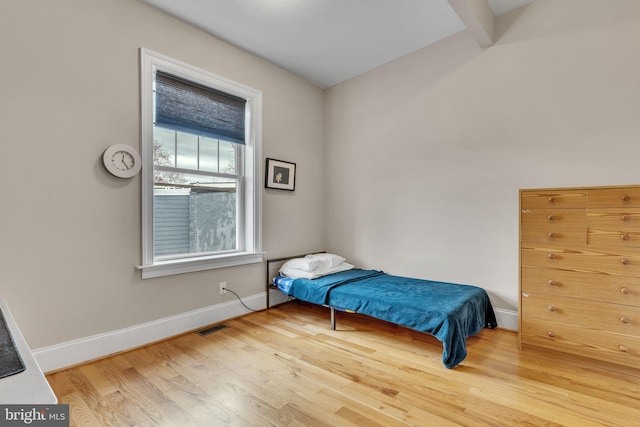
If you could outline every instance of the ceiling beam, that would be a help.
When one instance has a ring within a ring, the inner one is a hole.
[[[477,42],[483,48],[489,47],[493,44],[494,22],[494,16],[487,0],[447,0]]]

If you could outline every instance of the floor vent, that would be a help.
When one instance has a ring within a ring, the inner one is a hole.
[[[224,324],[220,324],[197,332],[197,334],[201,336],[205,336],[214,332],[227,328],[228,326]]]

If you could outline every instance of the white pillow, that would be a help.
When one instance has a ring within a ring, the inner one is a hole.
[[[320,253],[316,254],[310,254],[305,256],[305,259],[311,260],[315,264],[317,269],[324,268],[328,268],[337,267],[345,261],[344,257],[338,255],[327,253]]]
[[[321,253],[323,254],[311,254],[304,257],[306,258],[295,258],[288,261],[280,268],[282,269],[295,269],[310,272],[332,268],[341,265],[346,259],[338,255]]]
[[[303,258],[294,258],[284,263],[281,268],[280,271],[284,269],[296,269],[306,271],[313,271],[315,266],[310,260]]]
[[[321,269],[313,271],[308,271],[300,269],[292,268],[286,268],[283,266],[280,270],[280,274],[283,276],[292,278],[297,279],[297,278],[314,279],[327,275],[343,271],[349,270],[354,268],[354,266],[343,261],[340,265],[326,269]]]

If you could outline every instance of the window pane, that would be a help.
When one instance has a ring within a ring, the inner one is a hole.
[[[218,140],[216,139],[200,137],[200,165],[199,169],[203,171],[218,172]]]
[[[183,184],[171,186],[155,186],[154,191],[154,256],[175,256],[237,250],[237,222],[236,218],[237,194],[237,181],[233,180],[189,175],[182,175]]]
[[[157,127],[154,127],[153,134],[154,139],[153,152],[153,159],[154,165],[175,167],[175,131]]]
[[[177,132],[177,161],[176,166],[179,168],[198,170],[198,136],[181,132]]]
[[[220,172],[224,173],[233,174],[238,174],[236,162],[237,157],[236,154],[236,150],[242,149],[240,145],[221,140],[219,141],[220,163]]]

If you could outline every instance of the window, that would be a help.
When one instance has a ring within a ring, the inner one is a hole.
[[[262,261],[261,245],[260,152],[261,93],[207,72],[142,48],[141,52],[142,182],[142,277],[146,278],[258,262]]]

